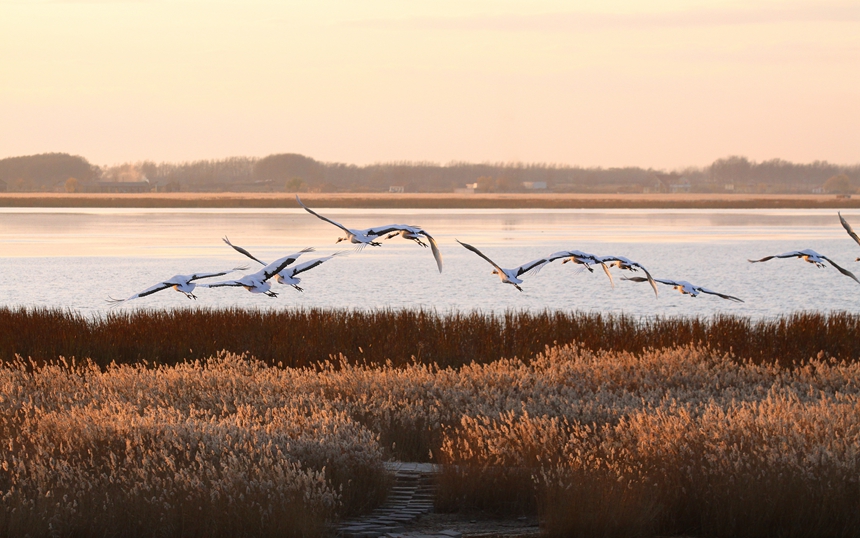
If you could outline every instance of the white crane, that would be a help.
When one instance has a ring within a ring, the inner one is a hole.
[[[476,248],[471,245],[458,241],[462,246],[475,253],[488,262],[494,267],[492,274],[498,274],[502,283],[510,284],[520,291],[524,291],[519,286],[523,281],[519,277],[532,271],[540,269],[544,264],[548,263],[548,259],[544,258],[533,261],[511,269],[506,269],[502,268],[481,252]]]
[[[612,287],[614,287],[614,282],[606,264],[600,260],[598,256],[577,250],[571,250],[567,251],[561,251],[554,253],[547,257],[548,263],[558,259],[563,259],[562,264],[572,262],[581,265],[590,272],[593,272],[591,265],[600,264],[610,281]]]
[[[262,293],[275,298],[278,294],[272,291],[269,280],[295,261],[301,253],[312,251],[312,248],[306,248],[299,253],[287,255],[267,265],[262,269],[256,273],[246,275],[239,279],[208,284],[201,284],[201,287],[207,287],[211,288],[220,287],[243,287],[251,293]]]
[[[108,302],[114,305],[127,301],[151,295],[160,291],[171,288],[186,295],[187,298],[196,300],[197,296],[192,291],[197,287],[196,280],[226,275],[234,271],[243,270],[247,269],[247,266],[243,266],[224,271],[208,273],[195,273],[188,275],[176,275],[155,285],[125,299],[116,299],[109,297]]]
[[[640,270],[644,272],[657,298],[658,294],[657,288],[654,280],[648,270],[639,263],[622,256],[602,256],[597,258],[604,266],[616,267],[622,270],[636,271]]]
[[[682,294],[686,294],[695,297],[702,293],[714,295],[718,296],[722,298],[738,302],[744,302],[742,299],[710,290],[702,287],[694,285],[686,281],[679,281],[663,279],[653,279],[654,281],[671,286]],[[637,282],[645,282],[650,280],[645,277],[640,277],[622,277],[622,279]]]
[[[854,274],[840,266],[827,257],[816,252],[810,249],[793,251],[777,255],[767,256],[758,260],[747,260],[751,263],[755,263],[764,262],[774,258],[799,258],[818,267],[825,267],[825,261],[831,265],[844,275],[850,277],[860,284],[860,282]]]
[[[430,242],[430,247],[440,273],[442,272],[442,257],[435,240],[432,236],[420,227],[410,225],[395,224],[367,230],[368,233],[380,236],[387,234],[386,239],[390,239],[398,235],[405,239],[414,241],[425,249],[428,245],[421,240],[422,235]]]
[[[379,234],[374,234],[372,228],[363,230],[352,229],[348,228],[337,222],[321,215],[313,211],[302,203],[298,195],[296,195],[296,199],[300,206],[308,212],[322,220],[334,225],[342,230],[346,233],[346,237],[339,237],[335,243],[339,243],[347,240],[356,245],[357,249],[362,249],[365,245],[378,246],[382,245],[377,241]]]
[[[852,239],[860,245],[860,237],[856,234],[852,228],[848,223],[841,215],[841,213],[838,213],[841,223],[844,228]],[[856,261],[860,261],[860,256],[854,260]]]
[[[300,292],[305,291],[298,284],[302,281],[296,275],[309,270],[336,256],[347,254],[344,252],[338,252],[329,256],[312,260],[293,267],[287,267],[281,271],[276,276],[276,280],[281,284],[290,285]],[[254,256],[247,250],[239,246],[232,244],[226,236],[222,240],[237,251],[265,266],[266,264]],[[312,247],[291,255],[297,259],[304,252],[313,251]]]
[[[288,267],[277,274],[276,279],[281,284],[293,286],[299,292],[305,291],[298,285],[302,280],[295,275],[300,274],[316,267],[336,256],[348,254],[345,252],[337,252],[325,257],[314,259],[292,267]]]

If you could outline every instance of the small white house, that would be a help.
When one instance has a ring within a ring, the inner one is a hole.
[[[523,182],[522,184],[525,189],[530,190],[547,190],[547,182]]]
[[[689,181],[685,178],[681,178],[680,182],[674,183],[669,185],[669,191],[672,193],[688,193],[691,189],[691,185]]]
[[[390,186],[388,192],[391,193],[404,193],[405,191],[405,187],[401,185],[402,186]]]

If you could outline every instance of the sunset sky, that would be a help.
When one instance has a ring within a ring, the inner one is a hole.
[[[860,1],[764,1],[722,2],[711,0],[606,1],[328,1],[202,0],[78,1],[0,0],[0,158],[47,152],[79,153],[97,165],[143,160],[176,161],[295,152],[323,161],[362,164],[385,161],[519,161],[607,167],[630,165],[663,168],[702,166],[727,155],[744,155],[755,160],[778,158],[799,162],[826,160],[841,164],[860,164]]]

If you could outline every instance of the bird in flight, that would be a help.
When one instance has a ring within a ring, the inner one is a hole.
[[[776,255],[768,256],[758,260],[747,260],[751,263],[755,263],[764,262],[774,258],[798,258],[810,263],[814,264],[818,267],[825,267],[825,261],[831,265],[844,275],[851,278],[860,284],[860,280],[851,272],[843,268],[827,257],[809,249],[794,251]]]
[[[838,213],[841,223],[851,238],[860,245],[860,238],[854,231],[847,221],[841,216],[841,213]],[[860,257],[859,257],[854,261],[860,261]]]
[[[616,267],[622,270],[636,271],[639,270],[643,271],[657,298],[658,294],[657,288],[654,280],[648,270],[640,264],[622,256],[602,256],[597,258],[599,262],[605,266]]]
[[[426,248],[428,245],[421,240],[421,236],[425,237],[429,243],[433,255],[440,273],[442,272],[442,257],[435,240],[432,236],[420,227],[408,225],[395,224],[377,228],[366,230],[366,233],[378,236],[386,235],[385,239],[390,239],[399,235],[405,239],[414,241],[421,246]]]
[[[590,272],[593,272],[591,265],[600,264],[610,281],[611,286],[614,287],[614,282],[606,264],[600,260],[598,256],[577,250],[571,250],[567,251],[560,251],[552,254],[547,257],[548,263],[558,259],[563,259],[563,264],[570,262],[581,265]]]
[[[742,299],[710,290],[703,287],[694,285],[686,281],[679,281],[663,279],[652,279],[654,281],[671,286],[682,294],[686,294],[696,298],[701,293],[715,295],[722,298],[738,302],[744,302]],[[649,278],[636,276],[637,277],[622,277],[623,280],[627,280],[635,282],[650,282]]]
[[[348,254],[345,252],[336,252],[331,255],[311,260],[295,266],[286,268],[276,275],[276,279],[278,283],[291,286],[300,292],[305,291],[298,285],[302,280],[295,275],[308,271],[337,256]]]
[[[314,248],[306,248],[299,253],[287,255],[267,265],[259,271],[252,274],[246,275],[239,279],[208,284],[202,284],[199,286],[212,288],[219,287],[243,287],[251,293],[262,293],[275,298],[278,294],[271,290],[271,284],[269,280],[295,261],[301,253],[312,251]]]
[[[296,275],[314,268],[338,255],[347,254],[344,252],[338,252],[326,257],[319,258],[291,267],[287,267],[278,273],[275,278],[278,283],[286,285],[290,285],[300,292],[305,290],[297,285],[302,281]],[[232,244],[227,237],[223,237],[223,241],[239,252],[265,266],[266,263],[253,256],[249,251],[239,246]],[[294,261],[303,253],[313,251],[312,247],[293,254]]]
[[[382,244],[378,242],[379,234],[374,234],[372,228],[363,230],[352,229],[348,228],[337,222],[321,215],[312,210],[303,204],[298,195],[296,195],[296,199],[300,206],[313,215],[320,219],[329,223],[339,228],[346,233],[346,237],[339,237],[335,243],[339,243],[347,240],[356,245],[357,249],[363,249],[365,245],[378,246]]]
[[[116,299],[109,297],[108,302],[114,305],[127,301],[151,295],[160,291],[171,288],[186,295],[187,298],[196,300],[197,296],[193,292],[197,285],[195,281],[197,280],[225,275],[235,271],[247,269],[247,266],[243,266],[224,271],[208,273],[195,273],[188,275],[176,275],[134,295],[125,299]]]
[[[511,269],[505,269],[501,267],[473,246],[457,240],[462,246],[473,252],[491,264],[494,268],[492,274],[498,274],[502,283],[510,284],[520,291],[524,291],[518,286],[523,282],[519,277],[533,271],[538,270],[545,264],[550,261],[545,258],[535,260]]]

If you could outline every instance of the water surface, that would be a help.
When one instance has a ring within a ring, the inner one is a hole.
[[[798,310],[857,310],[860,305],[860,285],[831,268],[821,269],[795,259],[749,264],[746,259],[811,247],[860,275],[860,247],[846,235],[834,210],[718,210],[590,209],[586,210],[506,209],[417,210],[319,209],[321,213],[354,229],[393,223],[419,224],[435,236],[444,255],[445,271],[439,275],[429,250],[399,238],[356,252],[333,243],[341,231],[299,209],[180,209],[0,208],[0,305],[72,308],[87,313],[108,312],[107,296],[125,298],[175,274],[221,270],[241,264],[255,265],[222,243],[223,235],[267,262],[312,245],[318,252],[303,256],[302,261],[344,250],[351,253],[303,274],[304,294],[280,285],[277,299],[251,294],[240,288],[198,289],[198,301],[190,301],[172,289],[126,303],[119,308],[175,308],[193,306],[264,308],[315,307],[362,308],[425,308],[444,313],[453,310],[505,311],[511,309],[576,309],[640,315],[709,315],[722,312],[761,318],[776,316]],[[658,299],[647,285],[620,280],[629,273],[614,270],[615,288],[599,269],[593,273],[556,262],[525,279],[523,294],[491,274],[491,266],[456,243],[454,238],[473,244],[503,267],[513,267],[559,250],[576,249],[600,255],[622,255],[644,264],[655,277],[684,280],[746,300],[740,305],[711,296],[692,298],[663,285]],[[860,229],[860,211],[842,213]]]

